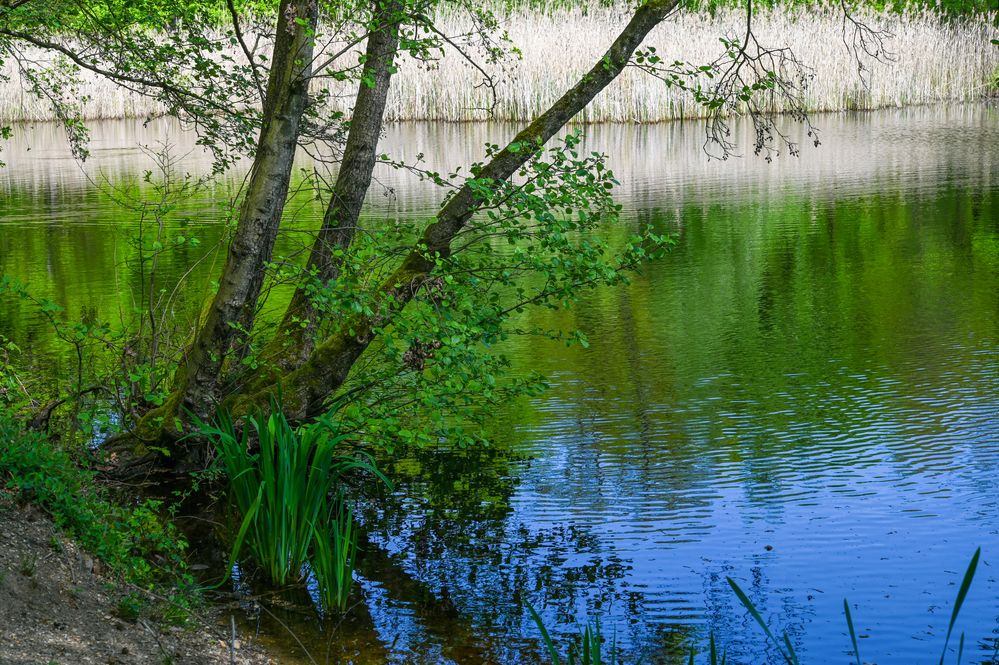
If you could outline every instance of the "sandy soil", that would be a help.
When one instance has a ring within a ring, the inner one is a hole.
[[[79,665],[171,664],[175,665],[216,664],[262,665],[276,662],[264,654],[261,648],[244,637],[233,642],[228,636],[228,615],[219,610],[194,618],[190,627],[182,628],[160,624],[146,612],[137,617],[123,617],[118,602],[127,594],[104,574],[101,564],[64,537],[46,516],[35,508],[15,506],[0,493],[0,665]]]

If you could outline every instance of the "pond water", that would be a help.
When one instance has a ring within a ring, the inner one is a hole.
[[[524,342],[506,349],[518,367],[544,371],[552,389],[496,413],[490,450],[422,450],[383,460],[399,485],[391,499],[362,510],[370,542],[358,582],[365,601],[346,622],[322,628],[303,611],[283,614],[318,661],[448,663],[539,662],[538,632],[523,606],[529,600],[563,642],[581,624],[595,619],[631,660],[670,664],[713,631],[737,663],[780,662],[724,580],[736,579],[774,628],[786,629],[804,663],[849,663],[851,646],[841,606],[849,598],[865,661],[881,665],[937,661],[964,568],[978,545],[984,553],[956,630],[966,632],[965,662],[999,663],[999,267],[999,110],[982,104],[818,117],[824,145],[769,164],[752,157],[708,162],[698,125],[589,127],[586,148],[606,151],[621,183],[622,233],[648,223],[677,237],[676,248],[623,288],[588,293],[572,313],[532,313],[587,332],[590,349]],[[68,308],[66,316],[113,317],[130,307],[140,276],[134,256],[139,215],[114,204],[93,182],[122,186],[139,178],[150,160],[132,146],[170,138],[188,170],[202,172],[208,163],[172,124],[121,122],[95,127],[93,158],[81,169],[68,155],[57,128],[24,128],[2,154],[9,167],[0,171],[0,269]],[[223,182],[187,201],[168,223],[201,242],[172,248],[161,267],[165,283],[190,269],[192,282],[207,284],[220,262],[212,248],[222,236],[225,203],[234,186]],[[402,125],[387,130],[384,150],[443,169],[479,159],[484,141],[501,141],[509,127]],[[0,333],[18,342],[35,373],[63,380],[74,363],[35,308],[6,298],[0,308]],[[421,219],[433,212],[439,193],[388,170],[368,202],[367,219]],[[288,662],[309,662],[299,647],[266,615],[258,625]],[[296,228],[307,228],[320,213],[313,203],[296,206]],[[176,299],[175,317],[190,317],[200,296]],[[277,251],[291,256],[302,243],[301,234],[288,233]]]

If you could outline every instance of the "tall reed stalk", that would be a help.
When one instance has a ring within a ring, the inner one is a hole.
[[[996,93],[994,76],[999,67],[999,50],[989,42],[998,36],[993,14],[961,18],[947,17],[930,10],[912,9],[902,13],[861,8],[855,16],[867,24],[888,30],[894,37],[887,42],[894,55],[888,62],[868,62],[864,78],[858,74],[857,61],[844,46],[842,16],[836,7],[821,4],[813,7],[780,6],[756,11],[753,30],[764,45],[791,48],[802,62],[815,70],[806,101],[810,112],[895,107],[946,100],[972,100]],[[524,56],[493,64],[470,43],[462,49],[495,78],[497,96],[494,119],[521,122],[531,120],[565,91],[606,48],[612,35],[627,21],[631,3],[581,0],[572,2],[494,4],[501,26]],[[432,64],[401,56],[399,74],[394,79],[386,113],[389,121],[433,120],[456,121],[487,120],[492,100],[480,72],[451,48]],[[580,122],[653,122],[698,117],[704,112],[690,95],[640,72],[627,70],[576,119]],[[719,37],[736,37],[744,31],[745,13],[735,8],[723,8],[714,13],[687,11],[657,28],[647,41],[665,62],[679,60],[701,65],[712,61],[722,53]],[[82,114],[89,118],[145,117],[166,112],[160,103],[136,96],[94,75],[83,73]],[[11,80],[0,80],[0,121],[53,120],[50,108],[23,92],[18,73],[10,59],[0,72]],[[314,82],[314,88],[330,90],[333,109],[349,113],[357,83],[329,78]],[[436,17],[440,32],[450,35],[471,34],[476,26],[465,16],[451,10]],[[364,47],[360,45],[341,56],[341,66],[353,66]],[[241,56],[234,46],[231,55],[238,61]]]

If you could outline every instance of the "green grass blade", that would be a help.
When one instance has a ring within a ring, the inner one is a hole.
[[[731,577],[726,577],[726,579],[740,601],[743,604],[763,630],[766,635],[778,650],[786,661],[791,665],[797,665],[796,661],[791,658],[784,650],[781,644],[771,631],[755,606],[737,583]]]
[[[963,654],[964,645],[965,639],[965,635],[962,631],[960,638],[958,654],[957,665],[961,665]]]
[[[950,621],[944,645],[939,664],[943,665],[945,658],[950,638],[959,613],[968,592],[974,576],[980,556],[981,549],[979,546],[974,554],[970,562],[959,589],[954,608]]]
[[[783,635],[784,644],[786,645],[787,649],[787,656],[784,657],[788,658],[794,665],[800,665],[799,660],[786,632],[784,632]]]
[[[541,634],[543,642],[552,660],[553,665],[560,665],[561,661],[558,652],[550,635],[544,625],[543,621],[531,603],[527,602],[526,605]]]
[[[244,517],[238,533],[232,547],[226,572],[222,579],[213,586],[207,588],[213,589],[218,588],[227,581],[231,575],[231,571],[237,560],[248,530],[253,523],[260,504],[261,492],[262,494],[262,486],[256,500],[252,505]]]
[[[313,548],[309,561],[319,588],[320,603],[323,610],[328,613],[346,611],[353,582],[353,575],[358,536],[354,523],[353,513],[342,494],[337,497],[329,516],[313,526]]]
[[[863,665],[859,650],[858,641],[853,620],[847,600],[844,597],[843,606],[846,619],[853,648],[853,654],[857,660],[857,665]]]

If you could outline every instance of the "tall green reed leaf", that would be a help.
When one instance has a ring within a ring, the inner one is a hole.
[[[549,633],[546,628],[542,619],[531,603],[527,602],[527,607],[541,634],[543,643],[552,661],[553,665],[561,665],[561,660],[559,656],[558,651]]]
[[[938,664],[943,665],[946,655],[947,649],[951,635],[959,613],[966,597],[973,579],[980,557],[981,549],[979,546],[976,550],[969,564],[960,586],[950,621],[942,653]]]
[[[566,661],[567,665],[605,665],[602,647],[603,643],[603,637],[601,633],[599,619],[596,619],[592,625],[588,624],[580,635],[581,649],[575,644],[571,644],[568,650]],[[561,665],[562,661],[558,650],[541,617],[532,605],[527,601],[527,607],[541,634],[543,644],[554,665]],[[606,665],[617,665],[617,658],[616,639],[612,639],[610,647],[610,658]],[[581,655],[577,661],[577,654],[581,650]],[[634,664],[640,665],[641,658]]]
[[[338,515],[333,514],[328,496],[333,489],[338,490],[343,474],[359,471],[373,475],[389,485],[387,478],[378,471],[372,458],[364,454],[344,455],[337,450],[343,439],[332,420],[324,419],[314,424],[292,427],[278,404],[273,402],[268,416],[259,413],[244,417],[242,430],[238,431],[231,417],[223,411],[212,425],[194,419],[200,433],[213,441],[222,467],[229,481],[229,496],[243,520],[233,548],[233,560],[245,548],[270,583],[277,586],[303,581],[307,565],[322,568],[320,586],[332,590],[332,605],[342,608],[352,577],[353,553],[356,534],[352,515],[344,505],[334,506]],[[337,545],[332,542],[341,536],[349,539]],[[250,452],[255,439],[258,452]],[[317,546],[317,533],[325,540]],[[341,518],[347,516],[349,524]]]
[[[727,654],[723,651],[719,661],[719,654],[716,643],[716,642],[713,630],[709,635],[709,665],[726,665],[727,661]]]
[[[318,585],[320,602],[324,610],[342,612],[346,611],[353,582],[353,573],[355,566],[358,538],[358,532],[353,517],[353,513],[341,492],[336,498],[331,509],[329,518],[314,528],[314,547],[310,563]]]
[[[847,600],[844,597],[843,606],[846,619],[853,648],[853,654],[857,660],[857,665],[864,665],[859,652],[858,641],[853,620]]]
[[[731,577],[726,577],[726,579],[740,601],[745,606],[752,616],[761,627],[767,636],[777,649],[786,662],[790,665],[800,665],[796,654],[785,632],[783,638],[784,646],[777,639],[771,631],[755,606],[737,583]],[[787,647],[787,652],[783,647]]]

